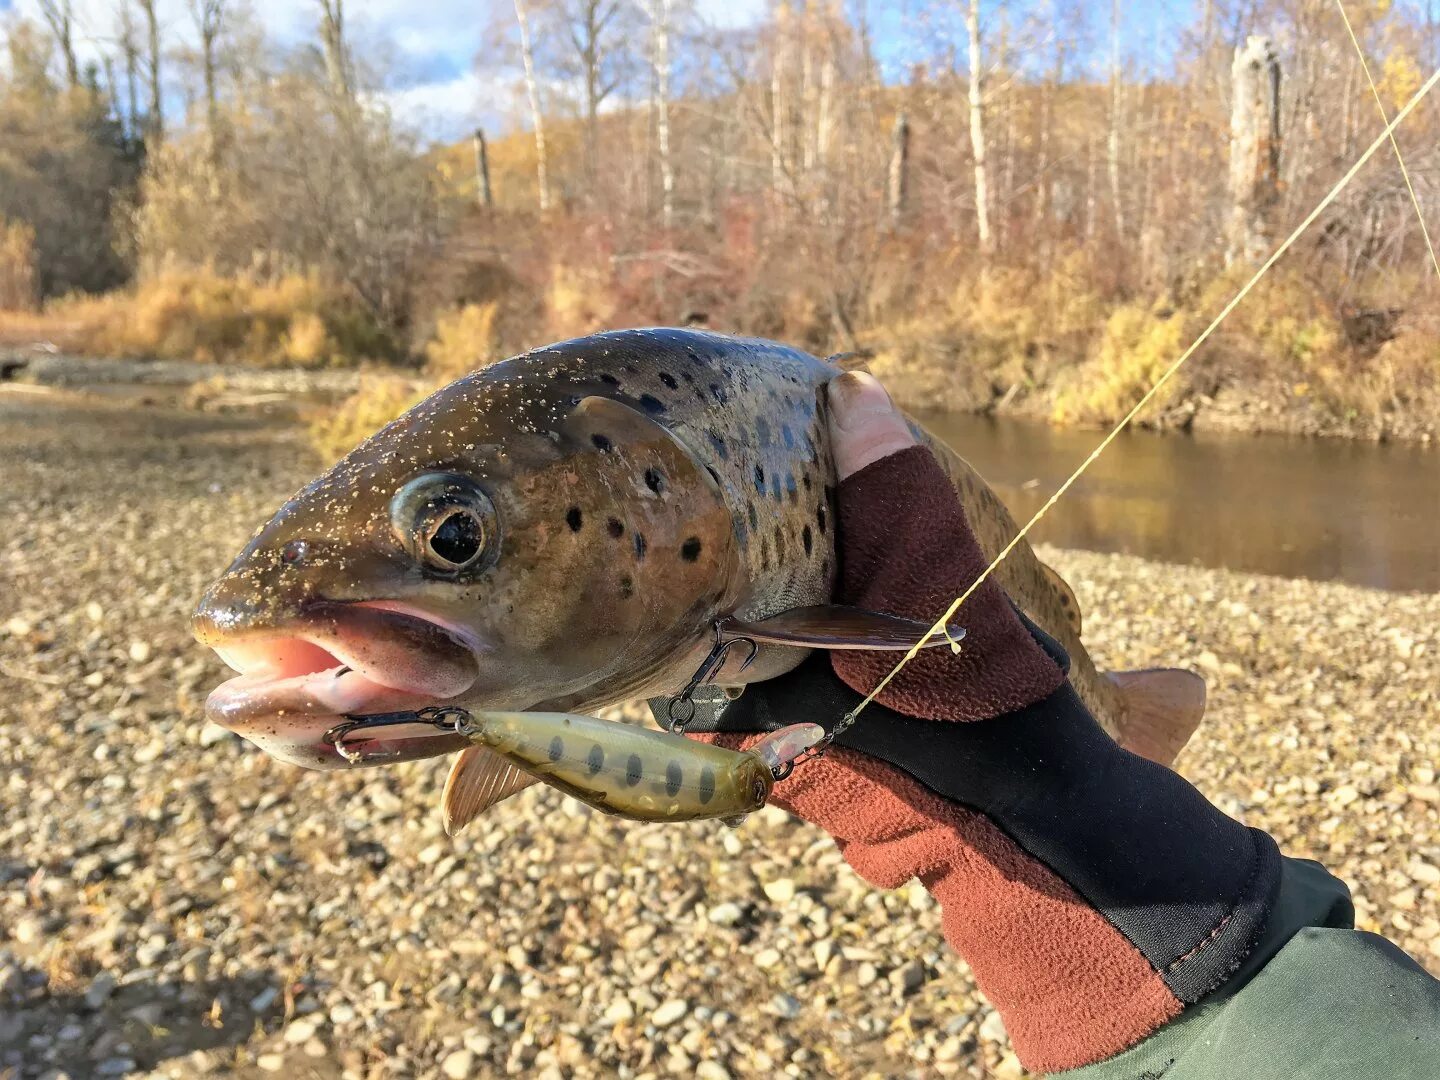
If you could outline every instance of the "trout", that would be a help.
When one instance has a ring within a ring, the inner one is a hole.
[[[297,493],[258,532],[202,599],[193,619],[196,636],[240,674],[209,695],[207,715],[285,761],[323,770],[349,764],[324,736],[341,718],[451,704],[475,711],[587,712],[619,702],[674,693],[711,657],[721,632],[756,644],[753,657],[725,656],[714,681],[733,688],[784,674],[815,648],[904,648],[926,630],[882,614],[835,607],[835,478],[823,389],[840,367],[779,343],[690,330],[651,329],[608,332],[544,347],[472,373],[432,394]],[[1197,726],[1204,709],[1204,681],[1179,669],[1099,674],[1082,642],[1079,606],[1068,586],[1021,542],[995,572],[1012,599],[1069,651],[1072,684],[1102,725],[1124,746],[1168,765]],[[446,826],[457,827],[529,782],[497,783],[513,765],[457,733],[421,726],[396,728],[380,748],[388,762],[463,751],[447,783]],[[1019,530],[1004,506],[967,462],[911,422],[952,480],[981,548],[992,559]]]

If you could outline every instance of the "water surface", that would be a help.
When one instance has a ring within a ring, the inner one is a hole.
[[[1129,553],[1153,559],[1317,579],[1332,579],[1396,590],[1440,591],[1440,452],[1423,446],[1249,435],[1163,434],[1124,432],[1037,526],[1031,537],[1066,547]],[[921,417],[928,428],[948,441],[981,472],[1023,524],[1103,437],[1103,432],[1052,428],[1042,424],[982,417],[933,414]]]

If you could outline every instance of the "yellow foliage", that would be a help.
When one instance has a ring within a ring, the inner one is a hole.
[[[615,318],[617,306],[612,292],[599,270],[582,270],[559,264],[554,267],[547,296],[547,305],[551,331],[556,338],[566,338],[579,336],[608,328]]]
[[[395,376],[377,375],[362,378],[359,389],[334,410],[315,419],[310,426],[311,441],[327,460],[336,460],[381,428],[407,411],[430,393],[432,389],[428,384]]]
[[[1123,417],[1177,359],[1187,344],[1185,320],[1174,313],[1163,314],[1150,307],[1126,304],[1110,314],[1094,358],[1073,374],[1057,392],[1052,417],[1056,423],[1112,423]],[[1164,387],[1140,417],[1153,417],[1177,397],[1179,375]]]
[[[34,309],[38,296],[38,285],[35,261],[35,233],[33,228],[24,222],[8,222],[0,216],[0,310],[30,311]]]
[[[1383,99],[1387,101],[1392,113],[1405,105],[1419,89],[1425,77],[1416,60],[1401,48],[1397,47],[1386,56],[1378,83],[1378,88]]]
[[[498,303],[491,301],[481,304],[466,304],[438,317],[432,340],[426,344],[427,370],[438,378],[450,381],[500,359],[497,327]]]
[[[132,289],[96,297],[73,297],[51,304],[46,313],[69,330],[68,346],[91,355],[181,359],[208,362],[236,362],[264,366],[335,366],[393,358],[398,350],[388,335],[350,294],[311,275],[291,275],[265,280],[200,271],[167,271],[144,281]]]

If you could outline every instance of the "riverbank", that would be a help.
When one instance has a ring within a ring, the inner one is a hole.
[[[0,395],[0,498],[7,507],[0,637],[0,928],[0,1066],[34,1078],[57,1066],[72,1075],[383,1077],[503,1073],[542,1076],[1019,1076],[1000,1026],[938,934],[938,914],[922,892],[876,893],[849,872],[823,835],[777,811],[759,814],[735,832],[713,824],[641,827],[595,815],[546,788],[529,791],[453,842],[444,838],[436,806],[445,766],[433,761],[351,775],[312,774],[281,765],[202,721],[201,703],[223,668],[190,641],[186,619],[195,597],[250,533],[316,466],[301,429],[283,418]],[[1385,933],[1440,973],[1440,701],[1440,598],[1175,566],[1124,557],[1045,550],[1079,595],[1092,651],[1103,666],[1191,665],[1210,679],[1211,714],[1179,768],[1222,808],[1274,833],[1289,853],[1320,859],[1352,885],[1362,926]]]

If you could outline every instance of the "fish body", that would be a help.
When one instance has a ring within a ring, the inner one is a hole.
[[[785,759],[768,753],[764,746],[738,752],[668,733],[579,715],[547,712],[481,712],[465,724],[463,735],[495,756],[605,813],[646,821],[681,821],[742,816],[763,807],[772,790],[776,767],[814,745],[824,735],[823,729],[813,724],[796,725],[770,736],[766,745],[784,747]]]
[[[195,616],[197,636],[243,673],[211,694],[209,715],[286,760],[322,769],[346,764],[322,736],[338,716],[451,703],[476,711],[586,712],[617,702],[672,693],[684,686],[714,647],[717,623],[747,628],[800,608],[819,613],[814,629],[761,645],[751,664],[730,656],[714,678],[729,686],[771,678],[796,666],[813,647],[870,647],[853,622],[821,625],[836,582],[835,477],[823,389],[839,368],[784,344],[688,330],[621,330],[548,346],[475,372],[440,390],[360,446],[285,504],[206,594]],[[1132,673],[1127,688],[1099,674],[1081,642],[1079,613],[1068,587],[1021,542],[996,572],[1013,599],[1069,651],[1074,687],[1108,731],[1159,758],[1174,755],[1201,715],[1187,673]],[[1018,529],[998,498],[966,462],[916,425],[916,432],[942,462],[985,554],[994,557]],[[463,748],[458,737],[420,729],[396,733],[391,758],[429,756]]]

